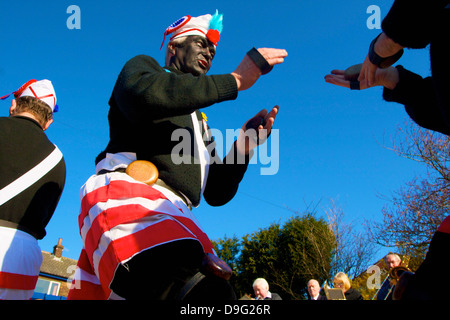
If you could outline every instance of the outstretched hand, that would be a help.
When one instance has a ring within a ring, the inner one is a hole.
[[[359,84],[359,89],[361,90],[366,89],[373,86],[383,86],[389,89],[394,89],[397,84],[399,80],[399,77],[397,69],[393,67],[390,67],[385,69],[381,69],[377,68],[375,73],[375,77],[372,84],[370,86],[366,77]],[[345,76],[345,70],[332,70],[329,74],[325,76],[325,82],[329,83],[343,87],[350,88],[351,81]]]
[[[262,74],[261,70],[259,68],[252,60],[247,54],[245,56],[237,68],[231,74],[235,77],[239,91],[245,90],[251,87],[258,79]],[[266,60],[270,66],[273,66],[284,62],[284,58],[288,55],[286,50],[282,49],[264,48],[259,48],[258,51]]]
[[[249,154],[251,150],[264,143],[270,135],[274,122],[279,110],[279,106],[276,106],[269,112],[265,109],[262,110],[244,124],[241,129],[238,137],[236,146],[239,153],[244,154]]]
[[[393,56],[403,49],[403,47],[395,42],[390,38],[383,32],[374,40],[374,50],[380,57],[384,58]],[[379,67],[371,62],[368,54],[365,59],[359,76],[358,81],[362,82],[365,81],[369,87],[376,86],[376,74],[379,69]]]

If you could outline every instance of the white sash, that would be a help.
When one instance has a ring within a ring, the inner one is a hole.
[[[0,190],[0,206],[14,197],[35,183],[52,169],[59,163],[63,156],[60,150],[55,146],[55,149],[43,160],[37,165],[24,174],[14,181]]]
[[[201,198],[205,189],[209,171],[210,157],[208,150],[205,145],[201,131],[202,120],[198,119],[196,112],[194,111],[191,115],[194,131],[194,140],[197,147],[198,154],[200,162],[201,176],[201,191],[200,198]],[[193,156],[195,156],[197,152],[193,151]]]

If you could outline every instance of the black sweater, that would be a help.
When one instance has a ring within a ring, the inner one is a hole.
[[[6,118],[0,117],[0,190],[8,185],[37,165],[55,149],[55,145],[51,143],[38,123],[31,119],[26,117],[15,116]],[[45,228],[52,216],[60,199],[65,183],[66,169],[64,159],[61,159],[59,163],[50,171],[27,189],[0,206],[0,220],[11,222],[18,225],[18,229],[28,232],[38,239],[42,239],[46,233]]]
[[[105,157],[105,153],[130,152],[136,153],[138,159],[151,161],[158,167],[160,177],[166,184],[186,195],[195,207],[199,204],[201,196],[200,165],[195,163],[194,154],[188,155],[191,159],[191,163],[174,164],[171,158],[172,149],[181,141],[172,141],[172,133],[177,129],[186,129],[191,135],[194,142],[194,133],[192,120],[190,114],[195,111],[199,114],[198,109],[207,107],[219,102],[236,99],[237,95],[237,87],[234,77],[229,74],[208,76],[204,75],[198,76],[183,73],[171,68],[164,69],[151,57],[144,55],[139,55],[128,61],[123,68],[118,77],[109,102],[110,108],[108,117],[110,129],[110,140],[106,148],[96,159],[96,164]],[[248,165],[248,159],[242,164],[232,164],[231,158],[226,158],[223,163],[218,159],[213,146],[208,148],[215,160],[209,169],[209,174],[204,194],[205,200],[212,205],[223,205],[234,197],[239,183],[243,177]],[[205,141],[206,146],[213,141]]]
[[[363,300],[363,298],[359,291],[358,291],[353,288],[351,288],[347,290],[344,295],[345,295],[346,300]]]

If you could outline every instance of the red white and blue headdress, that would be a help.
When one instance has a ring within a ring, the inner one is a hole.
[[[217,9],[214,15],[207,14],[197,17],[192,17],[189,15],[184,16],[173,23],[166,29],[164,33],[164,38],[160,48],[162,48],[164,44],[165,39],[167,35],[172,34],[170,40],[182,37],[193,35],[198,35],[202,36],[206,38],[212,43],[216,46],[220,39],[220,34],[223,29],[223,15],[218,13]]]
[[[44,102],[51,108],[53,112],[57,112],[59,108],[55,101],[57,101],[55,91],[51,82],[46,79],[38,81],[33,78],[24,84],[17,90],[0,98],[0,100],[4,100],[8,98],[12,93],[16,99],[20,97],[26,96],[30,96],[38,99]]]

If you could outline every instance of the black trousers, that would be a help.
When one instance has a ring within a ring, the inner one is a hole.
[[[204,253],[202,248],[198,241],[192,240],[179,240],[152,248],[138,254],[124,264],[119,265],[110,287],[116,294],[128,300],[175,300],[180,291],[183,287],[200,269],[201,263]],[[212,276],[205,276],[189,293],[183,300],[235,300],[236,296],[233,289],[228,281]]]

